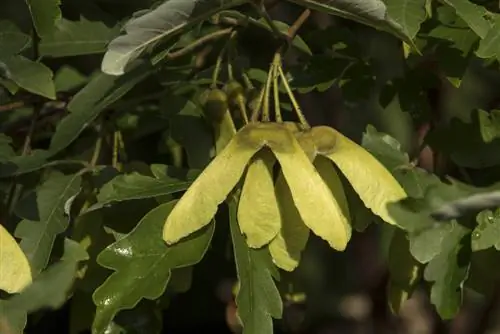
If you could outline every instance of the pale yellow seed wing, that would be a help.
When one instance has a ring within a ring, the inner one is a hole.
[[[343,214],[346,219],[341,221],[345,224],[345,228],[348,235],[348,239],[350,239],[352,232],[351,219],[349,211],[349,206],[341,180],[336,170],[331,161],[322,156],[317,156],[314,161],[314,165],[316,169],[329,189],[336,200]]]
[[[366,206],[388,223],[396,225],[396,223],[390,215],[386,207],[387,203],[398,201],[406,197],[406,193],[401,186],[387,169],[374,157],[366,150],[337,131],[335,131],[337,136],[335,145],[333,151],[325,156],[335,163],[346,177],[354,189]]]
[[[293,200],[292,195],[281,171],[277,179],[275,187],[282,218],[281,228],[277,236],[269,244],[269,250],[275,264],[280,268],[287,271],[293,271],[298,265],[300,261],[301,253],[304,249],[307,243],[309,235],[309,229],[304,223],[297,209]]]
[[[251,158],[264,144],[259,142],[246,140],[242,141],[239,132],[204,170],[188,189],[178,202],[166,220],[163,231],[163,238],[167,244],[172,244],[200,229],[210,223],[216,212],[219,204],[223,202],[229,193],[240,179],[247,165]]]
[[[32,282],[31,270],[27,258],[15,240],[4,227],[0,224],[0,289],[12,294],[20,292],[24,288]]]
[[[317,235],[327,241],[332,248],[342,251],[346,248],[350,235],[345,227],[348,223],[347,219],[330,191],[300,146],[296,139],[292,137],[286,146],[286,150],[282,150],[271,147],[281,166],[283,174],[292,193],[294,202],[305,224]]]
[[[246,237],[246,241],[249,247],[255,248],[259,248],[269,243],[277,234],[281,226],[281,217],[275,192],[272,171],[273,166],[276,160],[270,151],[264,149],[257,153],[248,168],[240,197],[237,215],[239,224],[241,231]]]

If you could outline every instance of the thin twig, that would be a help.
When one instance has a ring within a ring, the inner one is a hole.
[[[311,15],[311,10],[306,8],[288,30],[287,35],[288,38],[290,43],[295,37],[298,32],[298,31]]]
[[[231,34],[234,28],[227,28],[225,29],[219,30],[204,36],[191,43],[185,47],[177,51],[167,54],[166,58],[170,60],[174,59],[179,58],[192,52],[201,46],[209,42],[220,38],[227,35]]]
[[[12,102],[4,105],[0,105],[0,112],[7,111],[9,111],[24,107],[25,106],[25,102],[23,101],[15,101],[17,102]]]

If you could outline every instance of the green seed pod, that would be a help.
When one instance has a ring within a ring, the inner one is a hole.
[[[202,94],[200,98],[203,109],[204,114],[209,120],[214,122],[219,123],[223,120],[225,114],[228,109],[228,99],[226,93],[222,90],[216,88],[208,90]]]
[[[238,82],[234,80],[232,80],[227,83],[224,87],[224,91],[225,91],[227,95],[231,105],[237,105],[237,99],[239,99],[243,98],[243,102],[246,103],[246,99],[244,87]]]
[[[316,126],[311,129],[311,135],[318,151],[318,152],[326,154],[331,153],[334,149],[336,142],[336,135],[335,130],[329,127],[325,126]]]

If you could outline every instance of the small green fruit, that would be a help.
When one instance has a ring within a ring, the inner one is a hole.
[[[202,93],[201,98],[201,102],[205,116],[211,121],[219,123],[223,120],[225,114],[228,109],[228,98],[226,93],[222,90],[215,88]]]

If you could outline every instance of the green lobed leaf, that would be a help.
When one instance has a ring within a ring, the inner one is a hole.
[[[22,56],[12,56],[1,60],[5,65],[7,69],[7,73],[6,77],[11,80],[20,87],[32,93],[46,97],[50,99],[56,99],[55,91],[55,87],[52,79],[53,75],[52,71],[42,63],[33,61]]]
[[[0,60],[17,54],[23,50],[29,45],[31,41],[31,37],[20,30],[18,28],[15,24],[9,21],[0,20],[0,45],[2,45],[0,52]]]
[[[61,0],[25,0],[29,8],[32,17],[33,23],[39,36],[44,36],[51,33],[54,30],[56,22],[62,17],[61,11],[59,7],[61,3]]]
[[[195,23],[211,16],[219,11],[239,5],[247,1],[245,0],[168,0],[154,9],[142,15],[134,17],[127,22],[124,27],[125,34],[114,39],[110,44],[102,62],[102,71],[107,74],[114,75],[122,75],[130,62],[137,58],[148,48],[153,46],[161,40],[174,36]]]
[[[412,39],[415,37],[420,28],[420,25],[426,20],[427,16],[425,7],[426,3],[426,0],[384,0],[390,18],[396,21],[401,27],[405,35]]]
[[[476,55],[481,58],[494,58],[498,61],[500,61],[500,15],[496,14],[494,19],[492,27],[488,31],[484,38],[480,41],[478,49],[476,51]]]
[[[166,216],[170,214],[176,202],[172,201],[161,205],[146,214],[138,224],[128,235],[109,246],[98,255],[98,263],[105,267],[116,271],[94,292],[93,299],[97,306],[97,310],[93,325],[93,333],[99,334],[104,333],[107,326],[119,310],[134,308],[142,298],[151,299],[157,299],[163,294],[168,283],[173,269],[191,266],[201,261],[210,243],[214,229],[213,224],[182,241],[172,246],[167,246],[161,238],[161,234]]]
[[[29,260],[32,271],[33,277],[36,277],[48,264],[53,245],[56,237],[67,229],[69,222],[69,218],[65,216],[64,209],[66,202],[80,191],[81,177],[79,174],[69,175],[64,175],[58,172],[54,172],[36,191],[30,194],[22,200],[16,209],[17,216],[24,218],[17,226],[15,232],[15,236],[21,239],[20,245]]]
[[[48,57],[59,57],[83,55],[101,53],[105,52],[107,44],[119,33],[119,25],[108,27],[103,21],[91,21],[83,17],[77,21],[73,21],[63,18],[56,23],[55,28],[50,34],[44,35],[40,42],[40,55]]]
[[[335,15],[367,25],[377,29],[388,31],[406,42],[410,45],[414,45],[410,36],[407,35],[401,25],[389,17],[387,8],[383,1],[379,0],[287,0],[299,5],[323,12],[329,14]]]
[[[485,7],[475,4],[468,0],[444,0],[442,1],[456,10],[456,14],[464,20],[469,26],[481,39],[485,38],[487,34],[490,29],[490,25],[486,18],[488,12]]]
[[[500,208],[494,211],[488,210],[483,211],[478,214],[476,218],[477,224],[472,233],[471,239],[471,245],[472,251],[478,251],[487,249],[491,247],[495,247],[495,249],[500,250]]]
[[[236,298],[236,302],[238,309],[238,314],[243,326],[243,334],[273,334],[273,318],[277,319],[281,318],[283,311],[282,301],[278,290],[273,280],[273,276],[276,277],[278,273],[272,262],[267,248],[256,249],[252,249],[247,246],[244,238],[238,226],[237,215],[237,208],[238,204],[236,199],[232,198],[229,204],[230,213],[229,211],[230,226],[237,272],[240,286]]]
[[[97,197],[98,202],[86,210],[91,211],[110,205],[115,202],[119,202],[137,199],[141,199],[169,195],[178,192],[186,190],[200,173],[196,170],[182,170],[171,166],[159,165],[155,165],[155,169],[163,169],[163,175],[152,177],[140,174],[136,172],[117,176],[103,186],[100,191]]]
[[[444,319],[451,319],[457,314],[461,306],[463,295],[463,283],[466,279],[468,274],[470,263],[470,230],[463,226],[453,222],[454,228],[444,236],[441,247],[441,251],[426,267],[424,273],[424,278],[428,281],[433,282],[430,298],[432,304],[434,304],[439,315]]]
[[[74,281],[77,269],[78,263],[88,259],[88,255],[77,242],[69,239],[65,239],[64,244],[64,253],[62,259],[46,269],[30,285],[19,294],[14,296],[7,300],[0,300],[0,328],[3,333],[22,333],[27,321],[27,315],[35,311],[46,308],[57,309],[61,307],[66,301],[71,287]]]
[[[68,106],[70,114],[60,121],[51,140],[49,150],[52,154],[56,154],[65,148],[76,139],[83,130],[107,107],[118,100],[137,84],[149,76],[153,71],[147,63],[137,64],[126,76],[116,78],[102,73],[93,78],[87,85],[74,96]]]

